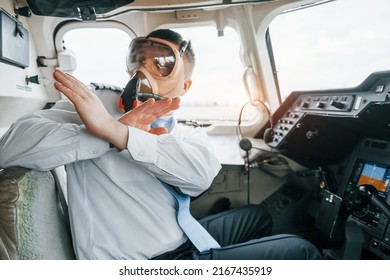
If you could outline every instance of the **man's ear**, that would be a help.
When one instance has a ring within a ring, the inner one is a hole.
[[[191,86],[192,84],[192,80],[190,79],[188,80],[184,83],[183,91],[182,95],[184,95],[188,90]]]

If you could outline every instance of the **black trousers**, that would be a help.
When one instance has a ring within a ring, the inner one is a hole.
[[[322,257],[319,251],[313,244],[298,236],[285,234],[270,236],[272,226],[271,217],[262,207],[255,205],[250,205],[245,207],[234,209],[206,217],[199,221],[221,246],[221,248],[213,249],[207,252],[199,253],[190,242],[187,242],[175,250],[166,253],[153,259],[187,259],[210,260],[279,260],[286,259],[291,260],[314,259],[321,259]]]

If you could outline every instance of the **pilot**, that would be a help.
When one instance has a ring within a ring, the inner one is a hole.
[[[206,191],[221,168],[202,129],[179,124],[173,119],[172,112],[179,108],[181,98],[191,86],[191,75],[195,61],[191,43],[184,41],[179,33],[166,29],[152,31],[148,36],[134,39],[130,44],[127,57],[127,67],[131,80],[128,91],[135,92],[133,104],[125,109],[127,94],[119,94],[112,90],[97,90],[84,85],[72,76],[57,69],[54,73],[55,87],[67,97],[57,102],[51,109],[39,111],[23,117],[15,122],[0,141],[0,167],[20,166],[40,170],[49,170],[65,164],[67,175],[70,222],[75,252],[78,259],[318,259],[322,256],[313,245],[302,238],[290,235],[269,236],[271,227],[271,218],[261,207],[254,205],[219,213],[205,218],[200,222],[217,244],[201,252],[187,236],[177,217],[177,202],[168,187],[175,186],[181,195],[197,196]],[[159,121],[169,123],[168,127],[159,125]],[[143,95],[151,98],[141,99]]]

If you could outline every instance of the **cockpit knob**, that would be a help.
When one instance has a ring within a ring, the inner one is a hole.
[[[317,108],[323,109],[324,107],[325,109],[325,103],[321,102],[318,102],[317,104]]]
[[[302,108],[308,108],[309,107],[309,103],[307,102],[303,102],[301,105]]]
[[[341,102],[338,102],[334,100],[332,100],[330,104],[332,106],[338,109],[343,109],[345,108],[345,104]]]

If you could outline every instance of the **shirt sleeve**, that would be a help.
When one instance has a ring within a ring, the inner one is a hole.
[[[100,157],[109,150],[109,143],[101,139],[90,134],[82,123],[74,109],[73,105],[68,101],[60,101],[53,109],[39,111],[33,114],[23,117],[13,124],[3,137],[0,140],[0,166],[4,168],[12,166],[22,166],[28,168],[39,170],[47,170],[76,161]]]
[[[197,196],[208,188],[219,171],[221,166],[217,158],[212,150],[206,134],[201,128],[196,128],[179,125],[170,133],[157,136],[129,126],[129,135],[127,149],[134,160],[140,162],[160,179],[167,183],[180,188],[182,192],[192,196]]]

